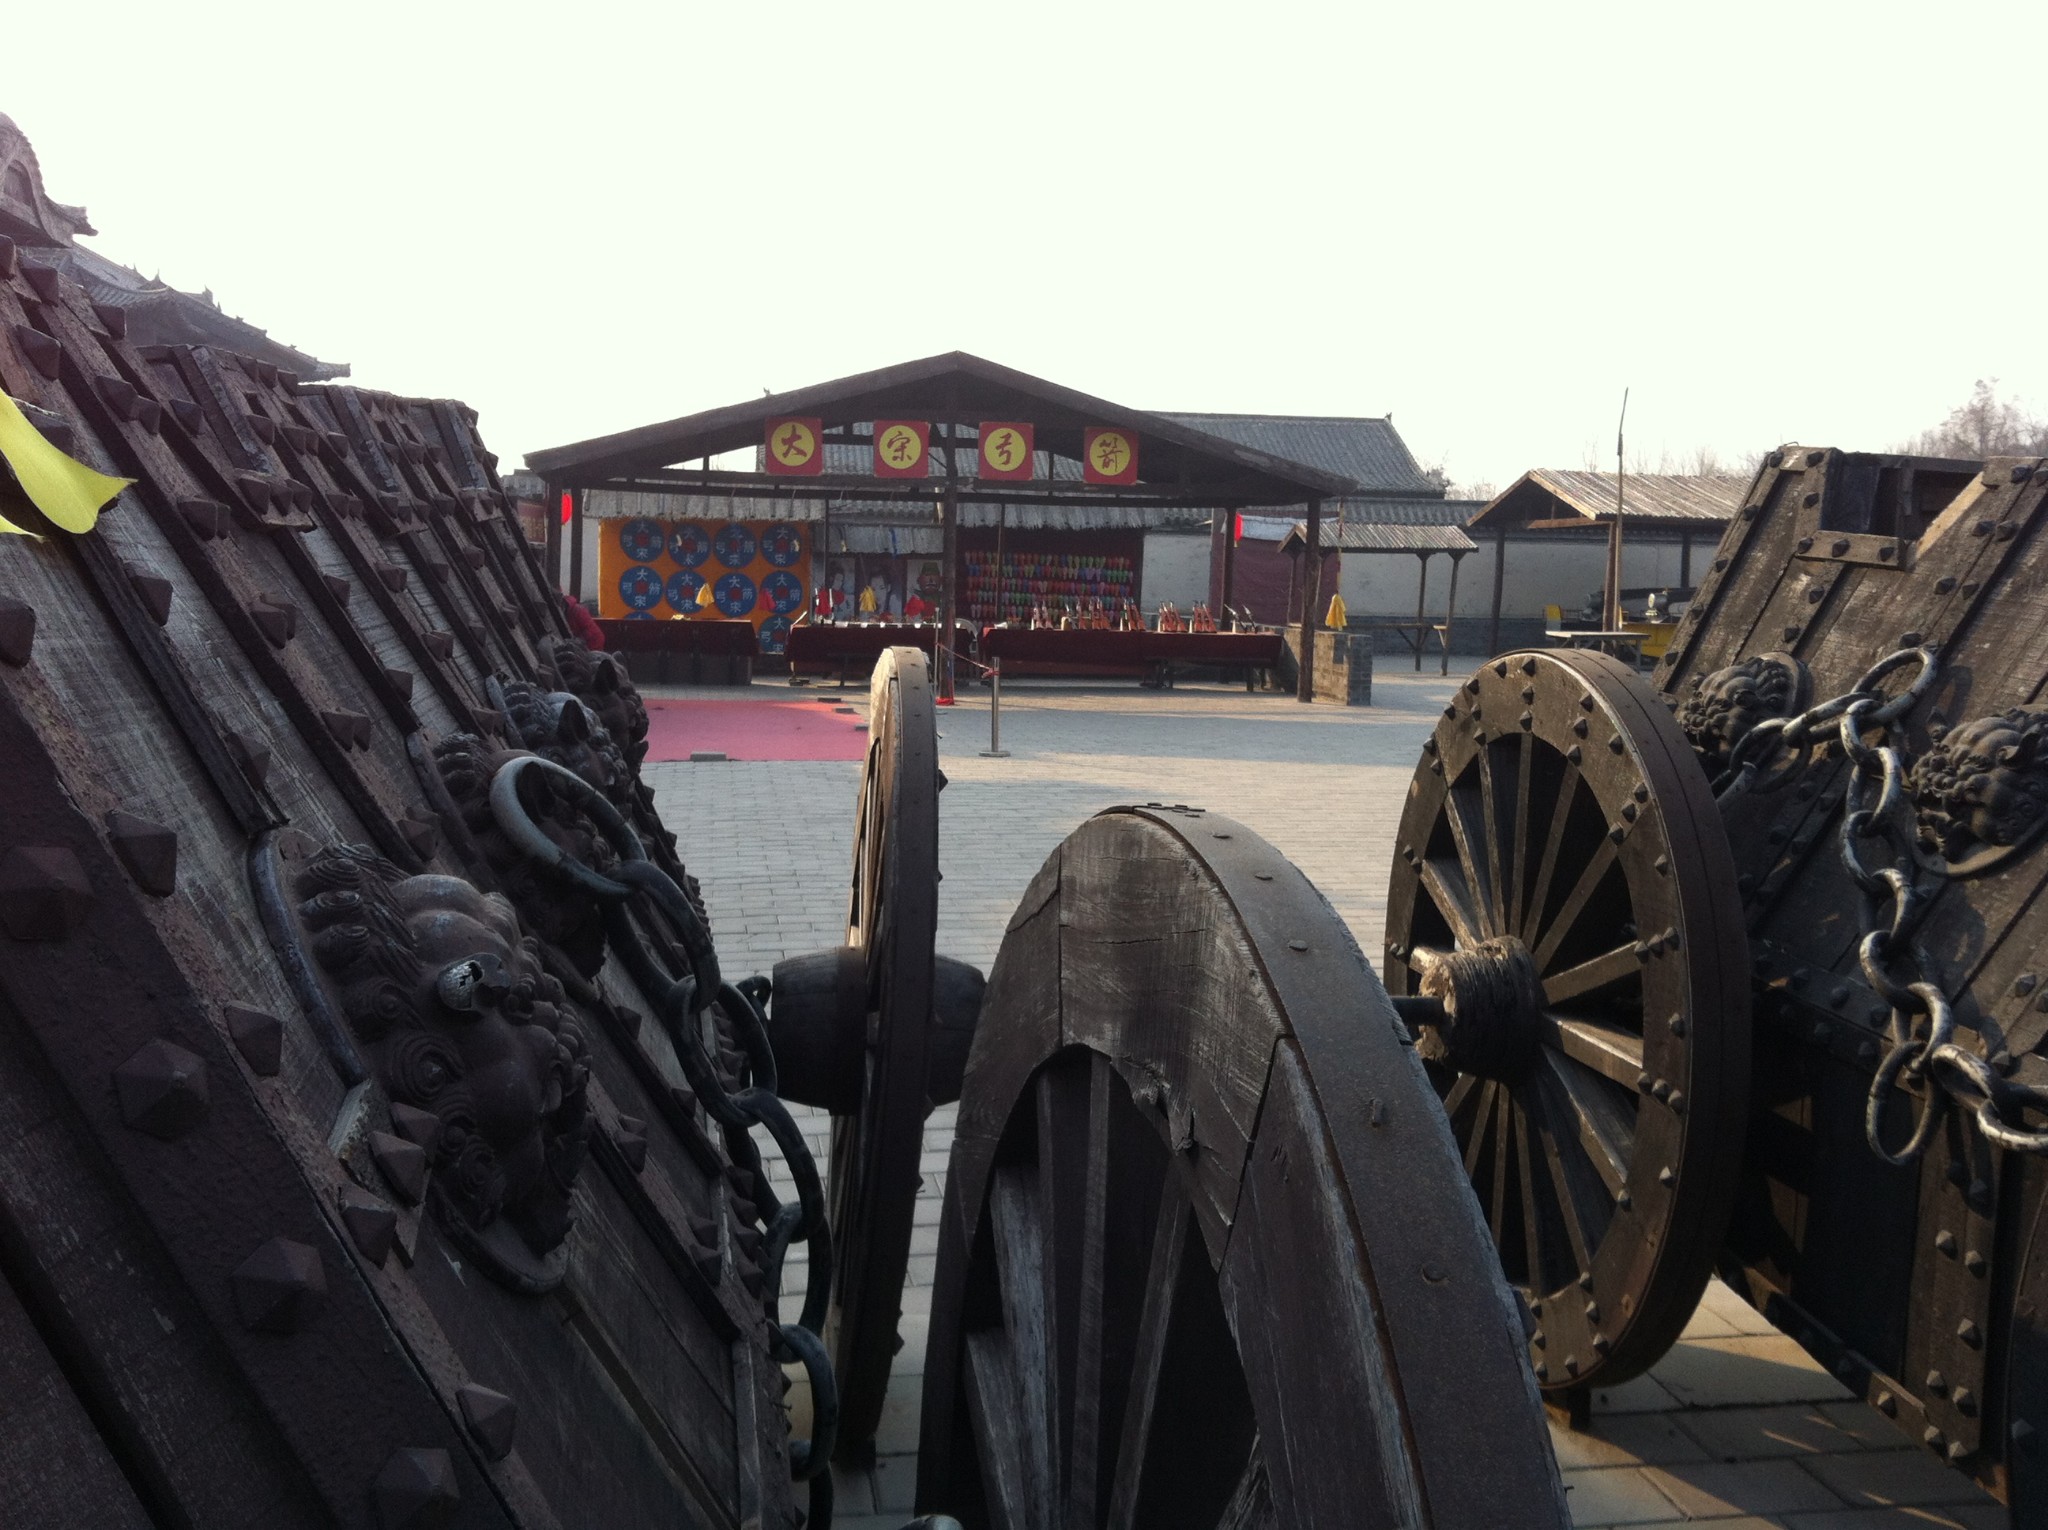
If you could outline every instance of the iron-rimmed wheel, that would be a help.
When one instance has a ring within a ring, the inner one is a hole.
[[[1103,813],[1073,833],[1031,883],[997,957],[968,1069],[943,1216],[924,1397],[918,1504],[978,1527],[1130,1526],[1541,1527],[1568,1523],[1518,1320],[1427,1078],[1391,1005],[1343,924],[1298,870],[1242,825],[1194,810],[1130,810]]]
[[[1427,743],[1401,819],[1388,902],[1385,975],[1390,992],[1436,997],[1444,1008],[1419,1036],[1506,1274],[1533,1312],[1532,1363],[1546,1390],[1619,1382],[1646,1369],[1672,1345],[1699,1300],[1726,1229],[1743,1149],[1750,1049],[1747,945],[1731,853],[1704,772],[1662,701],[1628,668],[1600,654],[1551,650],[1509,654],[1483,666],[1459,690]]]
[[[926,658],[915,648],[890,648],[877,661],[870,688],[869,743],[858,799],[846,945],[861,955],[869,1021],[859,1110],[834,1117],[829,1188],[835,1252],[828,1339],[840,1393],[839,1453],[857,1457],[873,1438],[880,1421],[898,1330],[928,1107],[927,1057],[933,1008],[938,869],[938,771],[935,714]]]

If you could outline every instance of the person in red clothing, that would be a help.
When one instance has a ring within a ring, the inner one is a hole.
[[[605,645],[604,636],[596,621],[581,602],[564,593],[562,597],[570,632],[594,652],[603,652]]]

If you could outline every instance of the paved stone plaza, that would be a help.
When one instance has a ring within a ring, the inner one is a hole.
[[[1241,820],[1295,861],[1328,897],[1369,953],[1380,942],[1387,868],[1407,779],[1454,682],[1398,670],[1375,677],[1375,708],[1302,707],[1286,696],[1207,686],[1160,693],[1122,687],[1014,686],[1004,698],[1004,759],[982,759],[990,721],[983,691],[940,715],[942,765],[952,784],[943,796],[939,949],[988,969],[1015,901],[1046,855],[1084,818],[1110,804],[1152,800],[1200,805]],[[1592,1434],[1553,1432],[1576,1525],[1650,1527],[1708,1520],[1728,1530],[1769,1525],[1825,1530],[2004,1526],[2004,1510],[1918,1450],[1719,1283],[1711,1287],[1682,1342],[1650,1375],[1596,1396]],[[858,764],[738,761],[649,767],[661,810],[705,890],[724,967],[734,975],[767,970],[782,956],[837,943],[841,936]],[[859,1530],[901,1526],[911,1507],[933,1253],[954,1111],[948,1106],[929,1121],[903,1338],[872,1472],[839,1476],[837,1524]],[[733,699],[736,692],[650,688],[650,695]],[[864,707],[864,692],[821,687],[837,700]],[[826,1122],[807,1122],[822,1163]],[[775,683],[754,690],[780,698],[804,694]],[[802,1265],[788,1271],[787,1290],[801,1292]]]

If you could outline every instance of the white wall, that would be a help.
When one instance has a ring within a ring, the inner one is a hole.
[[[1605,541],[1538,532],[1508,539],[1502,605],[1503,617],[1541,618],[1546,603],[1573,610],[1603,586]],[[1412,554],[1346,552],[1343,557],[1341,583],[1349,616],[1414,616],[1419,560]],[[1634,538],[1623,542],[1623,587],[1677,586],[1680,582],[1681,543]],[[1496,542],[1482,535],[1478,549],[1462,558],[1458,573],[1457,608],[1461,616],[1476,617],[1490,614]],[[1440,617],[1449,588],[1450,559],[1438,554],[1429,561],[1427,611]],[[1697,583],[1711,563],[1719,536],[1709,528],[1693,538],[1691,580]]]
[[[1149,532],[1144,536],[1141,575],[1141,600],[1147,611],[1155,608],[1163,601],[1171,601],[1184,612],[1195,603],[1209,599],[1211,534],[1205,529],[1197,532]]]

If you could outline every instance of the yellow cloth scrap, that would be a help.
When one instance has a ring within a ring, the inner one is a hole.
[[[93,529],[101,509],[134,480],[104,475],[72,458],[45,439],[6,393],[0,390],[0,452],[36,508],[60,529],[79,534]],[[32,534],[25,529],[0,518],[0,533]]]
[[[711,584],[707,581],[700,585],[695,601],[700,610],[708,610],[716,603]]]
[[[1347,611],[1340,592],[1332,596],[1324,622],[1325,627],[1334,630],[1340,630],[1345,627],[1347,620]]]

